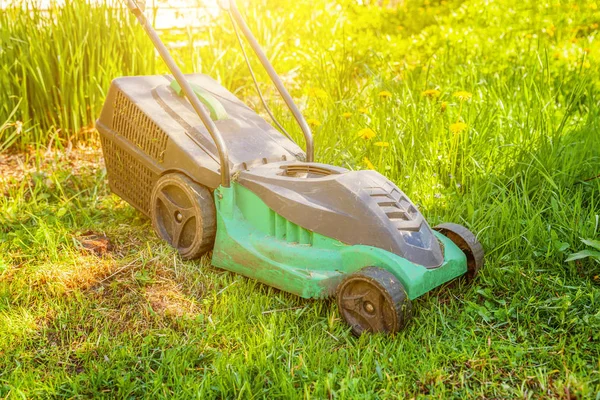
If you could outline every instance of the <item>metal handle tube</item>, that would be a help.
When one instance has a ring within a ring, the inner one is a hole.
[[[224,187],[230,187],[230,178],[229,157],[227,147],[220,132],[208,114],[204,109],[200,101],[196,96],[192,88],[170,54],[168,50],[156,32],[149,23],[144,13],[137,4],[135,0],[127,0],[127,4],[129,9],[136,17],[152,41],[157,50],[174,77],[181,87],[186,97],[190,102],[193,108],[200,118],[214,141],[219,154],[221,179],[221,185]]]
[[[308,162],[314,162],[314,149],[312,133],[306,121],[286,89],[281,80],[263,51],[258,42],[244,20],[237,7],[235,0],[229,0],[229,8],[235,21],[241,29],[244,35],[280,94],[303,132],[306,144],[306,154]]]

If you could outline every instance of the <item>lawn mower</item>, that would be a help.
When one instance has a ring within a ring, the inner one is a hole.
[[[150,38],[172,75],[122,77],[113,80],[96,126],[99,131],[111,190],[151,219],[157,234],[177,250],[183,259],[197,259],[212,250],[212,264],[304,298],[324,298],[335,296],[340,314],[357,336],[365,332],[395,333],[404,327],[411,314],[411,301],[446,282],[465,274],[472,278],[483,265],[483,249],[473,234],[462,226],[448,223],[431,228],[417,208],[394,183],[374,170],[352,170],[315,162],[311,130],[250,30],[233,0],[221,5],[228,12],[261,100],[277,129],[210,77],[202,74],[183,74],[144,14],[143,7],[135,0],[128,0],[127,4]],[[246,54],[241,31],[304,134],[305,151],[296,144],[270,111],[259,88]]]

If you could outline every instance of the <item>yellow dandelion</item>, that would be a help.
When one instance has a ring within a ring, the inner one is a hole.
[[[305,92],[307,96],[316,98],[323,99],[327,97],[327,92],[324,90],[320,88],[306,88]]]
[[[442,113],[446,111],[448,103],[446,101],[442,101],[440,106],[440,110]]]
[[[317,127],[321,126],[321,122],[316,119],[312,118],[308,118],[310,119],[307,119],[307,122],[310,126]]]
[[[459,134],[467,129],[468,125],[465,123],[461,122],[457,122],[450,125],[450,129],[451,133],[456,134],[454,135]]]
[[[457,98],[458,99],[462,102],[470,100],[472,97],[472,93],[462,90],[463,91],[458,91],[454,93],[453,92],[453,97]]]
[[[388,91],[383,91],[379,92],[379,97],[383,99],[390,99],[392,97],[392,93]]]
[[[369,114],[369,110],[366,108],[359,108],[358,111],[361,114],[365,114],[365,115]]]
[[[388,147],[390,146],[389,142],[381,141],[379,142],[375,142],[374,145],[380,147]]]
[[[375,137],[377,135],[376,134],[372,129],[368,128],[364,128],[359,131],[358,134],[359,137],[365,140],[369,140]]]
[[[363,160],[363,162],[367,169],[375,170],[376,169],[370,160],[366,157],[364,157]]]
[[[542,31],[549,35],[548,36],[552,37],[555,35],[556,27],[552,24],[551,24],[546,28],[542,29]]]
[[[589,61],[586,61],[582,64],[583,68],[588,69],[592,66],[591,65]]]
[[[353,114],[349,112],[346,112],[341,115],[346,119],[350,119],[351,118]]]
[[[439,90],[433,89],[429,89],[424,91],[420,94],[424,97],[435,99],[439,97],[441,93]]]

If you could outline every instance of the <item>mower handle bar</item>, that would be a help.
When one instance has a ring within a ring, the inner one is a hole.
[[[229,187],[231,181],[228,148],[219,130],[203,106],[189,83],[164,44],[150,23],[136,0],[126,0],[127,6],[136,17],[150,38],[161,57],[182,89],[184,94],[207,129],[216,146],[219,155],[221,182],[222,187]],[[293,115],[304,135],[306,146],[306,157],[308,162],[312,162],[314,158],[313,138],[309,126],[291,97],[254,36],[241,15],[234,0],[229,0],[229,9],[235,21],[240,27],[244,35]]]
[[[233,18],[241,29],[248,42],[286,104],[303,133],[306,146],[306,161],[310,162],[314,162],[314,149],[312,133],[304,117],[288,92],[280,78],[267,57],[239,11],[235,0],[229,0],[229,10]],[[222,0],[221,7],[226,9],[226,0]]]

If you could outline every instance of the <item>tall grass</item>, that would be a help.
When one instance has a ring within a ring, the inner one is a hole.
[[[0,120],[6,119],[16,106],[17,110],[13,117],[32,129],[22,131],[14,144],[20,147],[35,144],[46,144],[50,136],[58,132],[57,137],[67,139],[87,139],[90,134],[111,79],[123,75],[154,73],[155,69],[155,57],[152,49],[142,32],[135,28],[134,20],[118,1],[99,2],[96,6],[84,1],[68,0],[60,8],[52,4],[48,10],[40,10],[35,2],[22,5],[14,5],[0,12]]]
[[[14,118],[30,129],[21,132],[12,145],[21,148],[30,145],[46,145],[51,139],[85,140],[93,134],[93,122],[97,117],[110,81],[117,76],[167,72],[142,30],[120,0],[113,0],[92,4],[83,0],[67,0],[61,7],[53,3],[43,11],[35,1],[10,6],[0,14],[0,88],[0,120],[5,120],[17,108]],[[288,79],[288,85],[300,97],[303,93],[301,85],[320,80],[325,88],[335,96],[351,96],[358,82],[363,82],[365,75],[381,66],[381,61],[371,57],[381,43],[375,40],[377,34],[397,34],[399,24],[407,22],[406,32],[415,32],[434,22],[433,11],[416,22],[409,16],[418,8],[412,2],[397,13],[377,7],[357,7],[352,1],[343,1],[336,5],[323,2],[322,7],[312,8],[287,0],[274,2],[264,0],[257,2],[241,2],[251,26],[278,69],[285,74],[301,74],[295,79]],[[168,43],[187,42],[190,46],[176,47],[173,51],[185,72],[199,71],[210,74],[251,102],[254,100],[244,63],[227,16],[223,14],[214,24],[194,31],[180,26],[170,32],[161,32]],[[331,51],[331,44],[323,37],[338,38],[346,29],[357,42],[342,44],[341,51]],[[360,21],[345,22],[337,17],[341,8],[349,17]],[[449,2],[435,9],[447,11],[458,2]],[[197,47],[191,44],[207,40],[209,44]],[[260,77],[266,78],[257,65]],[[377,33],[370,30],[377,26]]]

